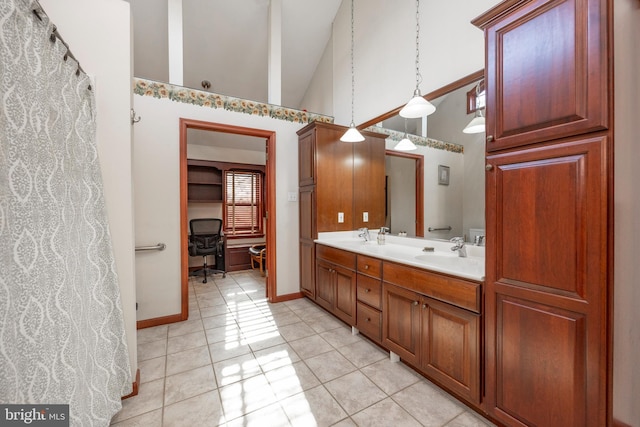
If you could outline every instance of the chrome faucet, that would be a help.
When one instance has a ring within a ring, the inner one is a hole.
[[[459,258],[460,257],[467,257],[466,249],[464,239],[461,237],[454,237],[449,241],[455,244],[451,249],[453,251],[458,251]]]
[[[366,243],[367,242],[370,240],[369,230],[365,227],[364,228],[360,228],[358,231],[362,232],[359,235],[358,233],[358,237],[363,237]]]

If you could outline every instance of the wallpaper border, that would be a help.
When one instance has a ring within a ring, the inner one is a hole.
[[[455,153],[464,154],[464,146],[454,143],[447,142],[410,134],[406,134],[407,138],[411,140],[415,145],[426,147],[448,151]],[[386,135],[391,139],[395,141],[399,141],[405,137],[405,133],[373,125],[368,127],[364,130],[380,133]]]

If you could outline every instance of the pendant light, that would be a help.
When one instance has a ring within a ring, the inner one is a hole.
[[[351,0],[351,120],[350,127],[340,139],[342,142],[361,142],[365,139],[355,126],[354,121],[354,89],[355,85],[354,68],[354,0]]]
[[[408,138],[407,129],[407,119],[404,120],[405,124],[405,131],[404,138],[400,141],[398,143],[394,148],[394,150],[403,151],[413,151],[417,149],[417,146]]]
[[[463,133],[468,134],[472,134],[485,132],[485,118],[482,112],[484,108],[476,108],[474,117],[469,123],[463,130]],[[475,86],[475,90],[476,104],[480,94],[480,88],[482,80]]]
[[[419,0],[416,0],[416,59],[415,63],[416,69],[416,87],[412,99],[403,107],[399,113],[400,116],[407,118],[418,118],[427,116],[435,112],[436,107],[424,98],[421,95],[419,87],[422,80],[422,77],[419,70],[419,33],[420,29],[419,20]]]

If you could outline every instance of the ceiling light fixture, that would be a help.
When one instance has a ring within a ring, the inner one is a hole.
[[[342,142],[361,142],[365,139],[355,126],[354,121],[354,89],[355,85],[354,68],[354,0],[351,0],[351,120],[350,127],[340,139]]]
[[[405,119],[405,131],[404,138],[395,145],[394,150],[403,151],[413,151],[417,149],[417,146],[408,138],[407,127],[407,119]]]
[[[419,70],[419,34],[420,30],[419,19],[419,0],[416,0],[416,58],[415,62],[416,70],[416,87],[412,98],[399,112],[400,116],[407,118],[418,118],[427,116],[435,112],[436,108],[434,105],[421,96],[419,86],[422,81],[422,77]]]

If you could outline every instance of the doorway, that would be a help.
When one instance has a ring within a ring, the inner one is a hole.
[[[424,159],[422,155],[403,152],[392,150],[386,150],[385,155],[391,157],[413,160],[415,165],[415,193],[414,197],[415,207],[415,237],[424,237]],[[387,193],[386,201],[387,199],[387,215],[394,209],[389,209],[390,197],[388,185],[384,188]],[[387,171],[387,176],[389,176],[389,171]]]
[[[261,138],[265,140],[266,161],[265,166],[265,182],[266,254],[266,296],[270,302],[273,302],[276,295],[276,253],[275,238],[276,234],[275,181],[275,148],[276,140],[274,131],[228,125],[219,123],[207,122],[181,118],[180,123],[180,235],[181,267],[181,308],[183,321],[188,318],[188,284],[189,264],[188,239],[187,160],[188,130],[192,129]]]

